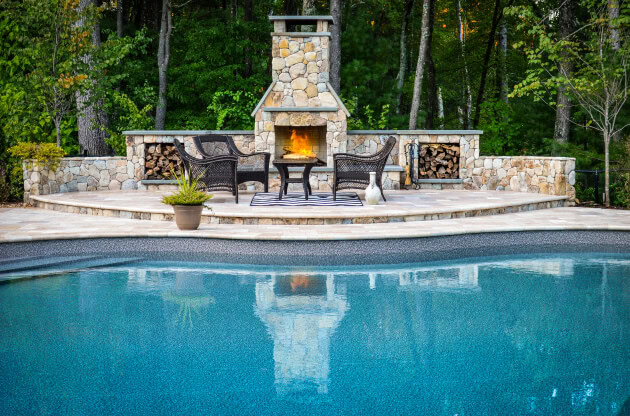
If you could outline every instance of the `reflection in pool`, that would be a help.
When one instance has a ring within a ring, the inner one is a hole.
[[[483,258],[459,262],[403,265],[325,268],[250,267],[196,263],[144,262],[132,266],[106,268],[0,286],[0,414],[171,414],[175,413],[244,414],[524,414],[618,414],[630,394],[630,255],[590,254]]]

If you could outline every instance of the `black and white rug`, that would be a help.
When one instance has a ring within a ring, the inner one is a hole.
[[[361,200],[355,192],[337,192],[337,201],[334,201],[332,193],[314,193],[306,200],[303,192],[290,192],[286,195],[283,195],[282,200],[279,201],[278,192],[257,192],[252,199],[250,206],[363,206]]]

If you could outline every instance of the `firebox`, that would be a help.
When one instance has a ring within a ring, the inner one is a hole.
[[[318,158],[323,161],[326,161],[327,154],[326,133],[326,126],[310,126],[306,127],[290,126],[275,126],[275,158],[297,159]]]

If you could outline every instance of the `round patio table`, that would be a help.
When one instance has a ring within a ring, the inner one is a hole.
[[[301,183],[303,186],[306,200],[308,200],[308,196],[313,194],[312,193],[311,187],[309,182],[310,172],[314,166],[320,166],[325,165],[319,158],[299,159],[285,159],[279,158],[272,161],[273,165],[277,168],[280,174],[281,184],[280,186],[279,199],[282,200],[283,194],[286,195],[288,190],[288,183]],[[304,167],[301,177],[290,177],[289,172],[289,167]]]

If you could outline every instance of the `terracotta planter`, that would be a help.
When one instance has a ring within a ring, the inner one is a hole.
[[[173,205],[175,216],[175,220],[177,227],[181,230],[195,230],[199,227],[203,205]]]

